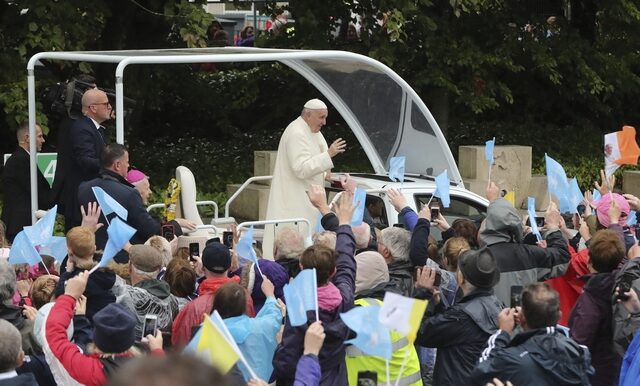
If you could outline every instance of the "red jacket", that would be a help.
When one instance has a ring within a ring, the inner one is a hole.
[[[46,321],[46,340],[56,358],[60,361],[71,377],[78,382],[87,386],[100,386],[106,384],[107,380],[102,363],[98,355],[84,355],[74,343],[70,342],[67,336],[67,329],[73,317],[76,300],[72,297],[68,295],[62,295],[56,301]],[[154,354],[162,355],[163,350],[155,350]],[[129,354],[123,354],[124,357]]]
[[[559,324],[564,326],[568,326],[569,316],[578,298],[582,294],[585,281],[580,278],[590,273],[588,266],[589,257],[587,248],[586,248],[577,253],[573,247],[569,245],[568,248],[571,255],[571,259],[564,275],[559,277],[547,280],[547,283],[553,287],[559,294],[560,298],[560,308],[562,315]]]
[[[231,278],[209,278],[202,282],[199,288],[200,297],[186,304],[178,314],[174,320],[172,326],[172,334],[171,338],[173,348],[179,350],[183,348],[191,340],[192,334],[192,328],[199,325],[203,322],[205,313],[209,315],[212,311],[214,293],[223,285],[230,282],[239,282],[239,277],[235,276]],[[245,293],[247,298],[246,313],[249,317],[254,317],[255,313],[252,299],[249,292],[245,288]]]

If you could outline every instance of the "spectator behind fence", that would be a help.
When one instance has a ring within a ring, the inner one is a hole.
[[[9,322],[18,329],[22,337],[22,348],[26,354],[34,354],[42,350],[33,336],[33,322],[24,316],[22,308],[12,305],[11,300],[16,290],[16,275],[13,267],[5,259],[0,259],[0,318]]]
[[[475,385],[485,385],[493,379],[510,380],[513,385],[528,386],[590,385],[590,378],[594,373],[588,349],[567,337],[564,332],[555,328],[560,316],[559,299],[557,292],[545,283],[531,283],[522,292],[522,307],[515,310],[510,308],[503,309],[498,316],[499,330],[490,337],[478,364],[471,374],[469,383]],[[523,331],[511,338],[516,322],[521,326]]]
[[[179,349],[188,343],[192,336],[193,329],[201,324],[204,319],[204,313],[210,314],[212,310],[213,299],[218,289],[228,282],[234,282],[239,283],[241,279],[237,276],[229,277],[229,270],[231,266],[231,254],[228,247],[218,242],[211,242],[204,248],[200,265],[205,277],[198,289],[198,298],[186,304],[178,314],[173,322],[172,331],[172,344]],[[247,291],[245,307],[247,316],[254,317],[255,313],[252,300]]]
[[[163,262],[160,251],[152,246],[144,245],[132,245],[129,251],[129,268],[131,280],[131,285],[126,284],[123,279],[118,277],[112,289],[113,293],[116,297],[116,302],[124,306],[138,318],[135,328],[137,340],[143,339],[142,333],[146,315],[151,314],[157,316],[157,328],[164,332],[170,332],[173,320],[178,312],[178,301],[170,292],[170,288],[167,282],[156,279],[162,267]]]
[[[479,238],[482,244],[487,246],[495,257],[500,271],[500,279],[494,290],[497,298],[505,304],[510,304],[511,291],[513,286],[525,286],[531,283],[563,275],[567,267],[570,256],[566,241],[559,230],[560,221],[564,221],[553,203],[545,212],[545,225],[546,231],[544,237],[546,247],[522,244],[523,234],[522,221],[518,212],[506,199],[499,197],[500,190],[492,181],[486,190],[486,195],[490,202],[485,221],[481,227]]]
[[[319,354],[319,361],[323,371],[320,385],[347,385],[348,381],[345,360],[345,347],[344,342],[347,338],[348,330],[338,315],[353,308],[356,264],[353,257],[355,249],[355,241],[349,224],[355,209],[352,204],[352,194],[344,192],[335,206],[340,225],[337,234],[337,244],[336,251],[320,246],[312,246],[306,249],[302,255],[300,262],[303,269],[316,268],[319,316],[325,331],[326,337],[324,344]],[[298,362],[304,353],[303,344],[305,333],[315,318],[314,311],[308,311],[308,323],[294,328],[287,319],[281,342],[276,350],[273,361],[275,378],[279,385],[294,385],[294,376],[291,372],[292,364]],[[325,191],[321,186],[312,185],[309,190],[318,191]]]
[[[431,302],[436,305],[427,311],[427,319],[423,322],[416,342],[420,346],[438,348],[433,378],[436,385],[466,385],[471,382],[470,375],[485,344],[487,338],[497,330],[496,318],[501,309],[501,303],[492,292],[501,275],[495,258],[489,249],[483,248],[479,250],[467,250],[459,256],[456,278],[463,295],[453,306],[445,309],[438,288],[434,284],[435,272],[427,267],[418,270],[417,288],[424,288],[432,293]]]
[[[176,258],[171,260],[167,266],[166,273],[163,279],[165,281],[169,284],[171,294],[174,295],[178,303],[179,310],[181,310],[185,304],[197,297],[195,293],[197,275],[189,262],[183,259]]]
[[[21,366],[24,360],[25,355],[22,349],[21,334],[15,326],[7,321],[0,319],[0,386],[11,386],[16,385],[23,386],[37,386],[38,384],[33,374],[27,373],[18,375],[15,369]]]
[[[253,319],[246,315],[246,290],[241,285],[232,282],[223,285],[216,293],[213,303],[213,309],[218,311],[234,340],[247,360],[249,365],[260,379],[269,380],[273,370],[272,361],[276,346],[276,335],[280,329],[283,316],[274,294],[274,286],[269,279],[263,279],[261,288],[266,298],[264,305]],[[241,369],[246,381],[250,381],[250,373],[242,365]]]
[[[274,260],[285,268],[289,277],[293,278],[300,272],[299,261],[301,254],[305,249],[304,242],[304,238],[298,230],[286,227],[279,231],[276,236],[274,243]]]
[[[90,346],[88,355],[84,355],[76,345],[69,341],[66,330],[72,318],[76,302],[84,292],[87,284],[88,272],[82,272],[67,282],[64,295],[58,298],[46,322],[46,340],[54,355],[62,364],[72,378],[78,382],[88,386],[97,386],[104,385],[109,377],[121,366],[135,356],[140,355],[138,350],[134,349],[136,318],[134,314],[120,304],[111,304],[95,314],[93,320],[94,329],[93,333],[94,341]],[[151,354],[162,355],[162,336],[159,329],[155,336],[149,335],[147,337]]]
[[[263,279],[260,272],[272,282],[274,286],[274,296],[278,299],[283,299],[283,288],[285,284],[289,283],[289,277],[283,267],[276,262],[266,259],[258,259],[260,271],[256,268],[254,263],[247,263],[242,269],[241,280],[240,284],[249,291],[257,315],[265,303],[266,297],[261,288]]]
[[[91,229],[84,227],[74,227],[66,234],[69,257],[67,264],[67,272],[62,272],[55,291],[55,296],[63,295],[66,281],[76,276],[83,271],[92,269],[96,264],[93,259],[96,250],[94,233]],[[98,269],[89,276],[88,283],[86,287],[85,294],[87,298],[87,317],[92,320],[94,314],[109,304],[114,303],[116,299],[112,292],[112,288],[116,280],[116,275],[111,271],[107,269]]]
[[[413,293],[414,282],[413,275],[413,266],[409,258],[409,252],[411,233],[404,229],[396,227],[389,227],[382,230],[381,236],[378,240],[378,251],[384,258],[388,265],[390,281],[387,290],[401,294],[404,296],[411,297]]]
[[[614,291],[615,277],[619,265],[625,255],[624,246],[617,233],[610,230],[599,230],[591,240],[589,247],[589,267],[593,273],[586,276],[587,282],[584,287],[584,291],[578,298],[569,318],[570,335],[575,341],[588,347],[591,354],[595,373],[592,384],[596,386],[617,384],[619,369],[622,358],[614,349],[613,344],[612,306],[611,295]]]

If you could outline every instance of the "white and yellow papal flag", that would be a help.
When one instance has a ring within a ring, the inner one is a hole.
[[[636,131],[634,127],[630,126],[623,126],[622,130],[617,132],[606,134],[604,137],[605,171],[607,177],[611,176],[619,167],[626,164],[633,165],[637,164],[640,153],[640,148],[636,141]]]

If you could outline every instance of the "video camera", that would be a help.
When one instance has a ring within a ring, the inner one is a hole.
[[[52,86],[46,87],[40,96],[44,111],[47,115],[51,115],[60,119],[68,117],[72,119],[77,119],[82,117],[82,96],[87,89],[95,87],[95,83],[91,83],[76,79],[64,82],[59,82]],[[125,109],[124,113],[125,117],[133,111],[136,101],[128,97],[124,97]],[[107,89],[101,88],[107,95],[113,106],[115,106],[115,91],[112,89]]]

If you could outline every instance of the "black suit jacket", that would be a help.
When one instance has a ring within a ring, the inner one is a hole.
[[[28,152],[19,146],[18,148],[7,161],[5,165],[3,174],[4,200],[4,204],[1,218],[7,227],[7,236],[10,241],[27,225],[31,225],[30,182],[30,156]],[[40,171],[37,171],[38,191],[38,209],[46,210],[50,208],[49,198],[50,194],[50,188],[48,183]]]
[[[128,211],[128,216],[126,223],[132,227],[137,231],[131,239],[131,244],[143,244],[150,236],[161,234],[161,224],[148,213],[137,190],[121,176],[109,170],[102,169],[100,177],[80,184],[78,194],[79,205],[86,207],[88,203],[97,201],[91,187],[100,187]],[[108,225],[103,213],[100,218],[100,223],[105,225],[96,231],[96,245],[97,249],[104,249],[108,236],[106,230]],[[174,221],[169,224],[173,224],[176,231],[176,235],[181,235],[181,227]],[[108,217],[110,222],[116,215],[111,213]]]
[[[64,174],[64,186],[61,197],[64,201],[64,205],[65,227],[67,230],[74,226],[80,225],[81,221],[81,215],[78,200],[78,188],[81,183],[98,177],[100,169],[100,157],[106,144],[92,120],[87,117],[76,120],[69,130],[69,148],[70,154],[58,155],[62,158],[61,167],[56,170]]]

